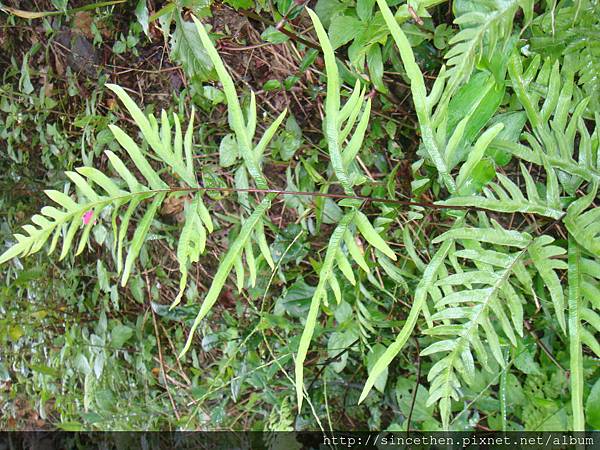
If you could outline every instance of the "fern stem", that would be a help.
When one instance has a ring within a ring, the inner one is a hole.
[[[581,253],[578,245],[573,237],[569,234],[568,245],[568,293],[569,291],[568,310],[569,317],[568,321],[570,364],[571,401],[573,417],[573,431],[585,431],[585,422],[583,406],[583,366],[580,327],[580,322],[581,294],[580,289],[581,273],[580,269],[581,257]]]

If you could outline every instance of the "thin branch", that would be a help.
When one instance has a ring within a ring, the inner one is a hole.
[[[202,191],[225,192],[234,192],[257,193],[296,196],[310,196],[340,199],[358,200],[371,203],[383,203],[401,206],[413,206],[433,209],[489,211],[489,209],[475,206],[461,206],[443,205],[430,202],[425,202],[411,201],[354,195],[326,193],[313,191],[292,191],[272,189],[244,188],[210,187],[196,187],[192,188],[178,187],[170,187],[172,188],[146,191],[143,193],[162,192],[198,192]],[[562,221],[563,216],[550,224],[546,229],[548,229]],[[538,215],[538,213],[530,212],[523,212],[523,214]]]

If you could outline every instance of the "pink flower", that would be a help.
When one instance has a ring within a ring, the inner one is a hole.
[[[88,225],[90,222],[93,216],[93,210],[89,210],[91,211],[87,211],[83,216],[83,221],[84,225]]]

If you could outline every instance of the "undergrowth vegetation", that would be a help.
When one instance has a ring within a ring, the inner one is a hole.
[[[4,280],[0,302],[2,425],[12,428],[54,426],[68,429],[255,429],[583,430],[600,428],[600,9],[595,1],[534,2],[533,0],[452,1],[321,0],[308,3],[227,1],[154,4],[140,0],[126,31],[112,36],[111,51],[118,64],[101,63],[88,39],[100,46],[115,18],[105,9],[125,6],[93,5],[83,10],[53,3],[57,10],[36,16],[18,7],[3,7],[9,28],[43,19],[46,40],[68,47],[67,69],[57,75],[59,59],[45,67],[52,44],[39,44],[23,54],[21,63],[7,58],[1,108],[2,167],[11,177],[2,200],[5,250],[0,257]],[[171,51],[162,55],[159,70],[138,69],[164,79],[166,93],[144,90],[153,85],[152,79],[119,82],[121,54],[149,54],[140,42],[155,42]],[[85,38],[71,35],[60,41],[60,19],[87,20]],[[84,76],[93,79],[94,87],[82,87],[85,65],[103,69]],[[26,179],[29,198],[15,198],[15,188]],[[53,109],[77,116],[73,126]],[[162,58],[170,58],[175,65],[162,69]],[[6,49],[17,42],[0,35]],[[39,67],[33,75],[28,67],[35,58]],[[76,104],[78,92],[85,93],[85,104]],[[42,184],[29,171],[44,172]],[[42,168],[27,165],[35,157]]]

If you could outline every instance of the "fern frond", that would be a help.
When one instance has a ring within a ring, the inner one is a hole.
[[[242,157],[246,167],[250,175],[254,180],[258,189],[268,189],[268,183],[263,174],[259,163],[258,158],[266,146],[266,142],[262,144],[262,150],[257,151],[253,148],[252,141],[254,137],[256,112],[256,103],[252,101],[250,118],[254,118],[247,121],[244,117],[237,93],[232,79],[206,31],[201,23],[196,17],[192,16],[201,40],[214,66],[223,87],[224,92],[227,99],[229,123],[230,127],[234,131],[239,148],[239,153]],[[284,118],[280,116],[279,123]],[[286,115],[284,111],[281,115]]]
[[[530,256],[537,271],[544,282],[546,288],[549,292],[559,324],[564,333],[566,332],[565,309],[565,305],[563,289],[560,279],[556,273],[556,270],[566,270],[568,267],[565,262],[557,258],[566,253],[565,249],[555,245],[551,245],[554,240],[551,236],[543,235],[536,238],[530,245],[528,251]]]
[[[426,306],[427,299],[430,294],[429,289],[437,279],[443,265],[445,259],[452,246],[452,241],[448,240],[441,245],[425,269],[421,279],[416,289],[413,304],[403,327],[396,339],[386,350],[380,357],[374,365],[364,386],[359,399],[359,405],[367,397],[379,376],[387,369],[389,365],[402,349],[413,331],[419,317],[421,313]]]
[[[567,269],[566,264],[555,257],[565,253],[564,249],[553,244],[553,239],[547,235],[535,238],[526,233],[505,229],[495,222],[488,224],[487,220],[478,227],[465,227],[459,220],[452,229],[434,239],[431,243],[440,245],[435,255],[425,269],[421,280],[415,292],[415,299],[408,318],[396,341],[386,350],[373,369],[360,397],[361,402],[370,391],[377,376],[386,368],[400,351],[413,330],[417,318],[430,297],[434,302],[435,312],[430,318],[432,324],[424,334],[443,338],[422,351],[421,356],[442,354],[432,368],[428,379],[431,383],[428,405],[438,403],[445,429],[449,426],[451,401],[461,399],[461,387],[463,383],[471,384],[475,373],[475,365],[478,361],[484,368],[488,367],[488,350],[500,365],[505,365],[498,328],[513,346],[517,346],[517,339],[523,335],[523,305],[526,301],[524,294],[530,291],[532,282],[526,266],[531,263],[544,281],[549,292],[559,324],[565,330],[564,295],[556,271]],[[447,274],[446,263],[455,269],[453,274]]]
[[[367,242],[387,256],[394,261],[398,259],[393,251],[381,237],[372,225],[364,213],[357,211],[354,217],[354,222],[360,232]]]
[[[180,195],[186,192],[194,193],[192,200],[185,207],[185,221],[177,249],[177,257],[182,275],[178,294],[171,307],[180,301],[186,284],[188,265],[197,261],[205,246],[207,234],[213,231],[211,215],[202,200],[201,189],[195,175],[192,146],[193,114],[184,137],[178,116],[173,117],[174,135],[168,115],[163,111],[159,121],[152,115],[146,116],[121,87],[108,85],[122,102],[139,128],[143,137],[161,165],[182,181],[183,187],[170,187],[159,175],[135,141],[116,125],[109,127],[145,181],[139,181],[116,154],[109,151],[105,152],[119,179],[113,180],[94,168],[86,167],[78,169],[78,173],[67,173],[79,193],[77,202],[59,191],[47,191],[48,196],[55,202],[62,206],[62,210],[48,206],[32,218],[33,224],[24,226],[26,234],[15,234],[16,244],[0,257],[0,264],[20,255],[26,255],[39,251],[53,233],[50,252],[56,248],[60,234],[64,234],[61,258],[65,257],[71,248],[76,234],[83,221],[83,229],[76,253],[83,251],[95,220],[106,207],[111,206],[113,210],[111,218],[118,270],[122,275],[122,285],[127,282],[158,209],[168,195]],[[276,194],[268,194],[246,220],[242,220],[241,229],[219,267],[214,280],[195,320],[181,355],[189,349],[195,331],[216,300],[231,270],[235,267],[240,288],[245,283],[243,257],[247,262],[250,285],[254,285],[257,277],[255,256],[252,241],[254,237],[265,260],[270,266],[274,266],[264,232],[263,217]],[[194,19],[201,40],[223,85],[228,102],[230,123],[244,161],[244,166],[259,189],[269,189],[261,169],[261,156],[284,118],[285,110],[269,127],[257,144],[253,145],[256,128],[256,103],[252,94],[249,115],[245,119],[232,80],[202,25]],[[129,223],[138,208],[147,200],[151,201],[136,228],[123,265],[122,259]],[[117,217],[124,206],[128,207],[121,215],[121,223],[117,226]]]
[[[483,2],[478,2],[475,7],[457,17],[454,21],[461,29],[448,43],[452,46],[444,56],[447,61],[446,86],[439,103],[443,107],[438,109],[434,123],[438,121],[437,115],[445,110],[445,106],[457,90],[470,76],[476,64],[484,57],[490,58],[491,54],[508,39],[511,34],[515,15],[521,7],[527,16],[533,11],[533,2],[517,0],[491,0]]]
[[[269,265],[275,267],[264,234],[264,216],[271,205],[271,201],[275,198],[276,194],[269,194],[258,204],[248,218],[242,221],[241,231],[231,244],[224,258],[220,264],[208,292],[194,321],[180,357],[184,355],[190,348],[195,331],[217,300],[230,272],[235,268],[238,290],[244,286],[245,272],[244,267],[248,267],[249,278],[251,287],[255,285],[257,276],[254,251],[251,238],[256,237],[260,251]],[[257,144],[253,144],[256,128],[256,99],[252,92],[249,112],[245,119],[233,81],[204,27],[198,19],[193,17],[200,38],[214,66],[226,96],[228,105],[229,124],[235,135],[239,153],[244,161],[244,166],[259,189],[268,189],[268,183],[262,172],[261,164],[262,156],[270,141],[284,118],[286,111],[282,112],[279,116],[267,130]],[[246,265],[242,262],[245,256]]]
[[[189,332],[185,345],[180,354],[181,357],[186,354],[190,347],[194,336],[195,331],[217,300],[229,274],[237,262],[241,261],[242,254],[258,225],[263,219],[264,215],[271,205],[271,201],[275,198],[276,194],[268,194],[261,202],[246,221],[245,221],[239,234],[230,246],[219,266],[215,275],[213,281]]]
[[[332,168],[346,195],[354,196],[353,185],[356,180],[352,178],[350,172],[351,164],[356,156],[362,144],[369,120],[371,105],[371,99],[365,100],[365,93],[358,80],[350,97],[341,109],[340,90],[340,77],[333,49],[325,31],[318,17],[311,9],[307,8],[308,13],[312,21],[324,54],[327,79],[327,92],[325,104],[326,119],[324,126]],[[359,116],[362,108],[363,111],[358,124],[350,140],[344,148],[344,142],[351,132]]]
[[[549,189],[549,185],[553,183],[552,179],[556,180],[554,169],[550,168],[547,174],[546,192],[543,198],[538,191],[535,182],[526,167],[521,162],[520,167],[521,173],[525,182],[525,196],[517,185],[505,175],[498,172],[497,176],[499,183],[490,182],[483,190],[483,195],[463,196],[458,196],[436,203],[441,205],[462,207],[469,206],[507,213],[521,212],[534,214],[555,219],[561,218],[564,214],[560,204],[557,190]],[[548,197],[554,193],[553,199]]]
[[[595,183],[589,193],[575,201],[568,207],[566,216],[564,222],[571,236],[584,248],[590,252],[596,257],[600,257],[600,207],[596,207],[589,209],[597,195],[598,188],[598,184]]]
[[[592,2],[588,0],[583,0],[576,2],[561,2],[558,8],[553,8],[535,19],[532,25],[533,35],[530,40],[530,48],[532,52],[557,59],[570,67],[572,71],[577,73],[578,82],[585,96],[590,98],[589,110],[593,112],[600,112],[600,79],[596,76],[600,71],[600,41],[598,33],[600,22],[600,8],[597,2]]]
[[[600,125],[597,120],[592,134],[588,129],[588,125],[583,117],[589,102],[589,97],[575,102],[573,74],[569,68],[560,69],[558,62],[552,63],[548,59],[538,71],[538,58],[531,62],[529,68],[524,72],[520,57],[515,54],[510,58],[508,69],[516,95],[523,105],[529,120],[533,127],[533,133],[524,133],[523,137],[528,143],[530,148],[520,144],[511,146],[512,153],[522,159],[545,167],[548,173],[548,166],[556,169],[560,183],[569,194],[574,196],[580,185],[585,181],[596,183],[600,182],[600,161],[598,157],[598,136]],[[545,89],[545,99],[540,107],[540,96],[527,88],[534,80]]]
[[[570,234],[568,244],[568,260],[569,270],[568,274],[569,292],[569,340],[571,401],[573,416],[573,431],[585,431],[585,419],[583,405],[584,377],[583,358],[583,343],[600,359],[600,344],[595,336],[600,332],[600,291],[597,286],[600,282],[600,263],[595,259],[588,259],[583,256],[583,248],[576,240],[573,234]]]
[[[452,193],[456,190],[456,186],[442,153],[441,147],[434,132],[431,111],[432,97],[428,98],[423,75],[415,60],[412,48],[406,36],[398,24],[387,4],[384,0],[376,0],[385,21],[397,46],[408,77],[410,81],[411,93],[421,132],[423,144],[431,160],[439,173],[446,188]],[[443,83],[437,84],[432,91],[432,96],[436,96]]]
[[[596,337],[600,331],[600,262],[596,259],[591,259],[581,256],[581,277],[580,281],[581,299],[581,307],[579,317],[581,320],[581,326],[579,331],[581,335],[581,342],[587,346],[599,359],[600,357],[600,343]]]
[[[559,282],[556,290],[557,277],[554,270],[567,268],[564,262],[551,259],[555,255],[564,253],[564,249],[549,245],[553,240],[547,236],[534,239],[526,233],[505,230],[496,223],[493,228],[456,228],[437,237],[433,242],[438,243],[450,240],[462,246],[463,250],[455,251],[454,256],[463,260],[459,271],[440,280],[429,288],[442,290],[443,294],[435,303],[436,312],[431,318],[437,324],[425,331],[427,335],[447,338],[435,342],[421,352],[422,356],[442,354],[441,359],[437,360],[429,373],[430,389],[428,406],[438,402],[444,427],[448,428],[452,401],[460,400],[462,383],[472,384],[475,374],[475,362],[479,361],[484,368],[488,368],[486,344],[492,355],[502,367],[505,363],[497,327],[513,346],[517,346],[517,337],[523,336],[523,304],[525,300],[519,289],[514,288],[512,282],[523,278],[525,258],[528,254],[546,283],[551,282],[548,288],[555,303],[555,311],[564,330],[564,304],[562,289]]]
[[[369,268],[361,251],[355,241],[356,230],[349,228],[353,225],[369,244],[393,260],[397,259],[395,254],[375,229],[365,214],[357,210],[361,202],[354,199],[344,199],[339,205],[349,207],[350,211],[343,216],[330,238],[325,258],[319,272],[319,281],[312,298],[310,308],[301,338],[295,363],[295,384],[299,411],[301,410],[303,399],[303,366],[314,332],[321,302],[327,302],[327,288],[331,289],[338,303],[341,301],[341,289],[334,270],[337,266],[340,271],[353,285],[357,282],[348,255],[365,271],[369,273]],[[333,50],[321,22],[312,10],[307,9],[312,20],[325,57],[327,84],[325,130],[332,166],[335,174],[347,195],[354,195],[352,178],[349,173],[357,174],[356,167],[352,167],[353,161],[362,143],[367,126],[370,112],[370,100],[365,101],[365,93],[358,83],[350,97],[340,110],[340,80]],[[354,128],[354,133],[342,151],[343,144]],[[343,252],[342,243],[345,244],[348,256]]]
[[[112,179],[93,167],[83,167],[66,174],[74,184],[78,193],[77,201],[60,191],[45,191],[52,201],[62,206],[62,210],[49,206],[42,209],[40,214],[32,218],[33,225],[25,225],[26,235],[16,234],[17,244],[0,256],[0,264],[16,256],[24,256],[39,251],[53,233],[49,254],[55,249],[61,234],[64,236],[60,260],[69,253],[78,230],[84,227],[75,254],[80,254],[87,244],[90,232],[96,220],[105,208],[112,207],[113,248],[116,252],[118,272],[122,274],[121,283],[125,286],[159,206],[172,190],[160,177],[136,143],[119,127],[110,125],[110,129],[146,182],[138,181],[118,155],[110,151],[105,152],[118,178]],[[176,126],[172,145],[172,132],[166,113],[162,113],[161,127],[154,116],[146,116],[121,87],[108,85],[124,104],[159,161],[192,190],[199,187],[194,173],[191,152],[191,123],[184,140],[180,125]],[[206,234],[205,228],[212,232],[213,227],[210,217],[200,195],[196,193],[193,212],[186,214],[185,234],[189,235],[189,230],[193,225],[195,232]],[[129,222],[142,202],[148,199],[152,200],[138,225],[123,263],[122,258]],[[184,279],[188,262],[197,259],[196,253],[204,251],[202,245],[189,252],[178,250],[180,266]],[[116,219],[119,211],[127,205],[119,226]],[[186,157],[182,159],[183,147],[186,146]]]
[[[303,375],[304,363],[316,324],[321,302],[326,299],[327,294],[326,290],[332,279],[335,277],[334,270],[336,263],[336,257],[340,250],[340,245],[347,230],[349,225],[354,218],[354,212],[350,212],[343,217],[332,234],[329,241],[326,254],[319,273],[319,282],[313,294],[309,310],[296,357],[295,362],[295,380],[298,409],[300,412],[303,401]]]

